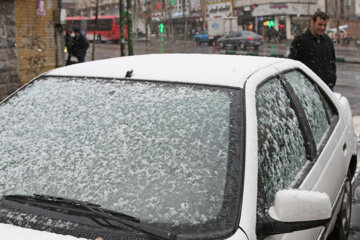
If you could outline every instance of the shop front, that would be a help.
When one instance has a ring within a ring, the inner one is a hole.
[[[312,15],[316,10],[316,4],[310,3],[271,3],[267,4],[258,5],[252,12],[252,16],[255,17],[257,32],[262,33],[264,37],[271,35],[277,35],[279,39],[291,39],[298,34],[306,30],[309,25],[310,19]]]
[[[152,13],[152,25],[151,30],[152,34],[157,34],[155,35],[164,34],[171,35],[179,39],[184,37],[184,32],[187,32],[187,38],[191,38],[197,32],[202,31],[202,26],[201,11],[194,12],[196,11],[190,12],[176,11],[172,11],[167,13],[163,12]],[[160,31],[160,26],[164,26],[164,32]],[[172,17],[168,17],[169,14]]]

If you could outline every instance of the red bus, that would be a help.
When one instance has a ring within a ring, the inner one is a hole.
[[[119,41],[120,39],[120,20],[118,16],[110,15],[106,15],[108,16],[98,16],[97,26],[96,33],[96,39],[99,41]],[[87,38],[92,41],[95,28],[95,17],[92,17],[87,19]],[[125,24],[125,39],[127,39],[127,27]]]
[[[87,40],[93,41],[94,32],[96,35],[96,40],[100,42],[101,41],[111,41],[115,42],[120,40],[120,20],[118,16],[112,15],[105,16],[98,16],[96,33],[95,30],[95,17],[88,18],[84,17],[66,17],[66,29],[70,29],[79,28],[82,32],[86,33]],[[125,39],[127,39],[127,27],[125,24]]]

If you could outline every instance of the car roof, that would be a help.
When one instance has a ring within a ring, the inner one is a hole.
[[[264,57],[227,55],[211,54],[149,54],[147,55],[141,55],[113,58],[72,65],[55,69],[44,74],[46,76],[70,76],[93,77],[116,78],[125,78],[126,74],[132,71],[132,75],[130,79],[135,79],[155,81],[180,82],[189,83],[236,87],[242,88],[248,77],[259,70],[282,61],[292,61],[287,59]]]

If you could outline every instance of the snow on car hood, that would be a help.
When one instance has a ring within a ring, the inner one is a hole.
[[[58,68],[45,74],[48,75],[71,76],[105,77],[114,78],[125,78],[127,72],[132,71],[132,79],[154,80],[165,81],[183,82],[226,86],[243,87],[244,83],[249,76],[258,70],[281,61],[288,61],[284,59],[264,57],[245,56],[223,55],[193,54],[151,54],[147,55],[142,55],[114,58],[71,65],[66,67]]]
[[[0,223],[0,225],[1,239],[22,240],[26,239],[27,240],[77,240],[81,239],[86,240],[83,238],[77,238],[72,236],[53,233],[25,228],[20,227],[12,225]]]

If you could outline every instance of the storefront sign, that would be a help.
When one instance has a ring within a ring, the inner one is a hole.
[[[190,15],[190,17],[195,18],[197,18],[201,17],[201,12],[191,12]]]
[[[39,16],[45,16],[46,14],[45,0],[36,0],[36,14]]]
[[[313,14],[316,10],[316,4],[306,3],[288,3],[284,4],[266,4],[260,5],[255,8],[252,13],[252,16],[265,16],[284,15],[302,15],[309,16]]]
[[[151,16],[153,21],[160,21],[162,18],[162,14],[160,13],[153,13]]]
[[[218,7],[210,9],[210,11],[208,12],[216,14],[219,12],[228,12],[230,10],[230,6],[228,4],[227,6],[221,7],[218,8]]]
[[[270,8],[278,8],[276,9],[288,8],[288,5],[286,4],[270,4]]]
[[[223,18],[228,17],[232,15],[232,6],[231,1],[222,1],[224,2],[214,3],[208,3],[207,5],[206,18],[208,19]]]
[[[187,11],[186,12],[180,11],[174,11],[171,13],[171,17],[172,19],[181,18],[188,17],[188,15],[189,15]]]

